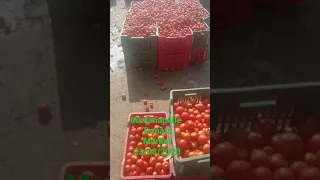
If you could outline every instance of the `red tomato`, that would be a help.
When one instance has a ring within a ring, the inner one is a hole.
[[[169,163],[166,161],[162,163],[162,169],[168,172],[169,172],[170,168]]]
[[[274,174],[274,180],[295,180],[295,177],[293,172],[288,168],[279,168]]]
[[[127,173],[131,171],[131,166],[130,165],[126,165],[124,170],[126,171],[124,172],[128,172]]]
[[[176,113],[180,115],[184,112],[184,108],[182,106],[178,106],[175,110],[175,114]]]
[[[190,133],[182,133],[182,138],[186,140],[187,142],[191,140],[191,136]]]
[[[210,115],[209,114],[205,114],[203,117],[204,124],[205,123],[210,124]]]
[[[198,139],[198,143],[202,145],[208,142],[209,138],[205,135],[199,135]]]
[[[187,112],[182,112],[180,116],[183,122],[185,122],[189,120],[189,113]]]
[[[213,163],[220,167],[224,169],[226,169],[229,163],[236,159],[236,155],[237,151],[235,146],[230,143],[226,142],[225,142],[218,144],[211,152],[210,157]]]
[[[301,158],[303,154],[303,146],[302,141],[299,135],[295,133],[283,133],[280,137],[278,147],[279,148],[278,151],[280,153],[286,157],[288,161],[292,161],[297,160]]]
[[[200,113],[205,111],[206,107],[205,108],[204,104],[200,103],[198,104],[197,104],[196,108]]]
[[[240,160],[248,160],[249,156],[249,151],[247,149],[243,148],[238,148],[237,151],[237,158],[235,159]]]
[[[250,132],[246,141],[246,147],[247,147],[252,150],[253,149],[262,149],[264,146],[264,140],[262,135],[258,133],[252,132]]]
[[[162,163],[158,162],[155,164],[155,169],[158,173],[159,172],[162,170]]]
[[[273,180],[273,174],[270,169],[269,169],[265,167],[259,167],[253,170],[253,174],[254,180]]]
[[[131,158],[133,155],[133,153],[129,153],[131,152],[127,153],[126,157],[127,159],[131,159]]]
[[[319,123],[317,118],[310,118],[305,121],[301,121],[304,123],[301,123],[298,127],[299,135],[300,133],[301,137],[305,142],[309,140],[309,138],[318,132],[319,128]],[[317,152],[312,152],[315,153]]]
[[[316,165],[317,161],[317,156],[315,154],[311,153],[306,153],[304,156],[304,161],[308,163],[308,164],[312,166],[312,165]]]
[[[300,173],[300,177],[299,180],[319,180],[320,178],[320,171],[319,169],[315,167],[309,167],[311,166],[307,167],[306,167],[302,169]]]
[[[134,141],[135,140],[135,136],[133,135],[129,135],[128,140],[130,141]]]
[[[203,100],[203,103],[206,107],[209,103],[210,105],[210,99],[206,98],[208,99]]]
[[[224,136],[225,141],[229,142],[236,146],[237,147],[244,147],[246,139],[247,139],[248,135],[248,133],[244,130],[240,128],[232,128],[227,131],[227,132]]]
[[[195,115],[190,113],[189,115],[189,119],[193,121],[197,120],[196,119],[196,116]]]
[[[320,134],[316,134],[312,136],[309,141],[308,148],[309,152],[316,153],[320,150]]]
[[[226,172],[227,178],[225,179],[232,180],[245,180],[252,179],[253,175],[252,170],[253,170],[251,165],[249,162],[241,160],[237,160],[232,162],[228,165],[228,167]]]
[[[195,141],[191,141],[190,143],[189,141],[190,148],[191,150],[195,150],[198,149],[198,143]]]
[[[303,168],[308,167],[308,164],[306,162],[302,161],[296,161],[292,163],[290,167],[290,168],[297,178],[298,176],[299,178],[300,173]]]
[[[148,167],[146,170],[147,175],[152,175],[154,170],[153,167]]]
[[[179,126],[180,130],[183,132],[185,132],[187,129],[187,125],[185,123],[181,123]]]
[[[276,171],[278,169],[284,167],[282,168],[288,167],[288,163],[286,162],[284,157],[281,154],[277,153],[269,157],[269,160],[271,168],[272,171]]]
[[[268,158],[269,158],[265,152],[263,150],[255,149],[253,150],[252,151],[250,157],[250,162],[252,163],[253,167],[265,167],[269,168],[270,166],[270,164]]]
[[[191,140],[193,141],[197,141],[198,139],[198,133],[194,132],[193,132],[189,135],[191,135]]]
[[[181,138],[178,142],[178,144],[177,144],[180,149],[187,149],[188,148],[188,144],[186,140],[182,139]]]
[[[204,154],[209,154],[210,152],[210,144],[206,144],[203,146],[203,150]]]
[[[271,156],[274,152],[273,148],[269,146],[265,146],[263,149],[264,152],[269,156]]]
[[[212,166],[210,169],[212,176],[213,180],[218,180],[224,178],[225,178],[225,174],[224,170],[217,166]]]
[[[149,165],[153,167],[155,166],[153,165],[155,165],[157,161],[155,157],[151,157],[149,161]]]
[[[144,163],[142,159],[138,159],[136,162],[136,164],[138,167],[142,167],[143,169]]]
[[[265,141],[268,142],[271,137],[276,133],[276,126],[275,121],[268,119],[263,119],[258,122],[254,124],[254,126],[252,130],[252,132],[256,132],[260,134],[264,137]]]

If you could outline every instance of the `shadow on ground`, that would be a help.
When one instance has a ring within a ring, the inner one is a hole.
[[[213,46],[216,45],[212,50],[214,55],[215,63],[212,70],[213,82],[215,82],[211,87],[219,88],[224,87],[234,87],[238,85],[258,85],[277,84],[297,82],[315,80],[315,77],[320,77],[315,67],[320,66],[317,62],[319,58],[318,48],[320,24],[320,11],[318,11],[320,5],[320,1],[313,0],[309,0],[299,4],[293,5],[263,6],[257,7],[252,21],[241,27],[226,29],[218,29],[212,28],[212,36]],[[226,77],[221,80],[221,76]]]
[[[137,102],[145,99],[145,93],[149,94],[148,95],[148,99],[161,100],[168,100],[169,98],[168,92],[174,89],[194,88],[203,87],[210,87],[210,64],[211,63],[207,62],[203,64],[192,65],[187,69],[183,71],[162,72],[156,71],[127,72],[127,79],[129,95],[129,102]],[[160,89],[161,85],[158,85],[158,82],[163,82],[166,89],[163,91]],[[154,79],[154,74],[158,74],[158,79]]]

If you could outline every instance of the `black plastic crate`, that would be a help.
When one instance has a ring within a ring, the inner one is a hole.
[[[211,104],[212,108],[211,123],[211,129],[217,131],[217,133],[225,133],[229,127],[239,127],[244,129],[251,130],[252,125],[258,120],[262,118],[271,118],[276,120],[278,131],[281,131],[285,126],[290,125],[294,126],[298,124],[303,120],[308,117],[317,115],[320,107],[318,91],[320,93],[320,83],[316,82],[312,82],[308,83],[299,83],[283,85],[259,86],[246,88],[226,89],[211,89]]]

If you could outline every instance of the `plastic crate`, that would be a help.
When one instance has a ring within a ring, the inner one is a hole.
[[[123,50],[124,57],[125,63],[127,69],[134,69],[138,68],[149,69],[156,69],[157,67],[157,62],[158,40],[158,30],[155,26],[156,34],[148,37],[127,37],[129,36],[123,34],[123,30],[122,28],[121,35],[121,42]],[[123,28],[125,23],[126,19],[123,24]],[[132,6],[134,2],[132,2],[131,5]]]
[[[191,58],[191,63],[202,63],[206,61],[207,61],[208,49],[209,48],[194,48],[192,49]]]
[[[159,34],[158,41],[158,69],[160,70],[173,69],[185,69],[189,66],[191,54],[193,37],[191,29],[190,30],[190,34],[189,34],[184,37],[167,37],[160,35]]]
[[[97,178],[104,179],[110,179],[110,164],[109,162],[99,161],[89,161],[87,162],[71,162],[63,166],[60,173],[59,180],[69,180],[73,178],[76,180],[80,179],[81,175],[82,175],[87,172],[88,174],[89,172],[95,174],[89,179],[99,179]]]
[[[320,83],[310,83],[300,83],[281,85],[260,86],[243,88],[232,88],[211,90],[210,97],[215,100],[211,102],[212,111],[211,122],[211,130],[215,130],[220,134],[225,132],[232,127],[239,127],[250,131],[255,122],[262,118],[271,118],[275,120],[277,125],[277,130],[280,131],[287,125],[295,126],[301,123],[301,121],[309,117],[318,115],[319,107],[318,93],[320,89]]]
[[[186,177],[186,176],[190,177],[194,176],[207,175],[210,171],[210,156],[211,155],[207,154],[206,155],[180,159],[179,160],[178,156],[174,156],[174,165],[177,178],[178,177]],[[210,96],[210,89],[211,88],[208,87],[204,88],[186,89],[172,90],[170,93],[170,108],[169,106],[170,115],[172,116],[174,115],[173,106],[174,102],[175,102],[179,99],[177,98],[182,98],[197,97],[195,96],[200,95],[204,98],[209,98]],[[176,148],[175,134],[173,132],[172,134],[173,148]],[[171,128],[174,129],[176,125],[177,124],[171,124]]]
[[[178,177],[177,178],[176,173],[174,170],[173,175],[173,180],[210,180],[210,175],[203,175],[197,176],[183,177]]]
[[[143,117],[147,116],[152,117],[156,116],[166,118],[168,118],[168,116],[166,112],[136,112],[129,114],[128,120],[126,137],[124,151],[121,170],[121,180],[170,180],[172,179],[173,171],[173,163],[172,159],[173,158],[169,159],[170,168],[170,172],[169,175],[142,176],[125,176],[124,173],[125,163],[125,159],[127,152],[127,148],[129,133],[131,127],[130,118],[133,117],[140,116],[138,117]],[[168,147],[170,148],[171,146],[169,145]]]
[[[210,41],[210,27],[205,23],[204,22],[205,26],[206,24],[207,30],[197,31],[193,31],[193,48],[208,48]]]

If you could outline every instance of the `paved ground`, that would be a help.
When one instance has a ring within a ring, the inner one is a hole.
[[[39,24],[35,24],[32,26],[27,26],[21,27],[14,33],[9,36],[0,36],[0,145],[0,179],[20,180],[21,179],[36,179],[57,180],[61,166],[70,161],[99,161],[104,160],[109,151],[109,141],[106,131],[102,132],[97,130],[70,131],[66,132],[62,131],[60,127],[59,106],[59,99],[57,93],[57,85],[54,64],[54,58],[51,31]],[[35,112],[38,105],[43,102],[53,105],[53,123],[46,127],[44,127],[38,124],[37,117]]]

